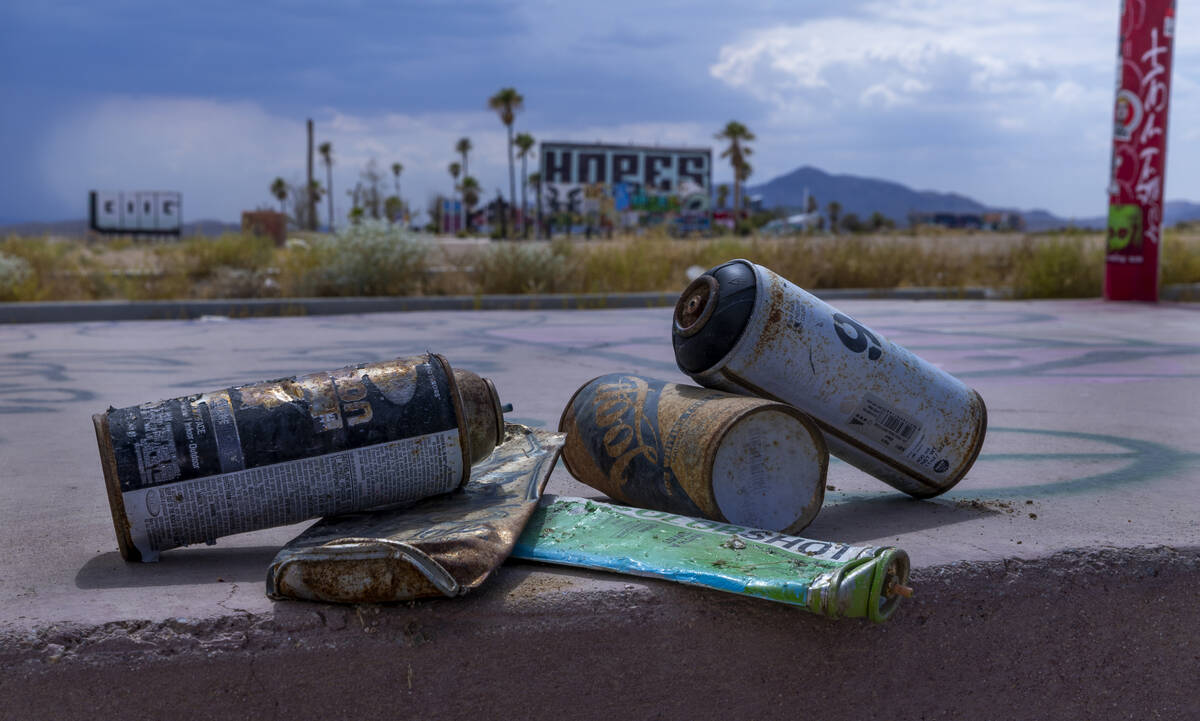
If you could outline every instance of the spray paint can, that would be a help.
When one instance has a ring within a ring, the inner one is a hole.
[[[778,531],[798,531],[813,521],[823,502],[828,453],[819,431],[806,416],[786,404],[623,374],[610,374],[593,379],[574,394],[562,415],[558,429],[568,435],[562,456],[569,472],[580,481],[627,505]]]
[[[691,283],[682,294],[674,310],[673,341],[678,367],[705,386],[786,402],[811,415],[822,430],[831,454],[917,498],[933,497],[951,488],[964,476],[980,452],[986,429],[986,407],[980,395],[962,382],[762,266],[735,259],[710,270]]]
[[[441,355],[429,354],[252,384],[109,411],[92,416],[120,552],[127,561],[154,561],[163,550],[200,542],[211,544],[221,536],[301,522],[308,519],[392,505],[453,490],[468,481],[471,465],[487,457],[503,437],[503,414],[493,382],[466,371],[454,371]]]

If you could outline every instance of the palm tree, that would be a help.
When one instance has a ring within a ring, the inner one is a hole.
[[[502,122],[507,127],[508,143],[508,159],[510,182],[509,215],[511,214],[515,203],[515,179],[513,155],[513,146],[514,142],[512,125],[516,114],[522,110],[524,97],[511,87],[506,87],[501,89],[488,100],[488,106],[497,112]],[[507,225],[504,233],[507,235]]]
[[[728,200],[729,191],[730,189],[728,184],[723,183],[717,186],[717,203],[718,207],[723,208],[725,207]]]
[[[739,168],[746,163],[746,157],[752,153],[751,149],[742,144],[756,140],[753,133],[742,123],[730,120],[720,133],[716,134],[715,138],[719,140],[728,140],[731,144],[720,154],[722,158],[728,157],[735,175],[734,192],[734,207],[736,212],[741,206],[741,192],[740,181],[738,177]]]
[[[838,231],[838,221],[842,208],[839,202],[835,201],[830,201],[827,206],[827,212],[829,219],[831,231],[836,235]]]
[[[463,195],[463,204],[467,211],[468,219],[470,214],[470,210],[478,203],[479,197],[480,186],[477,180],[471,176],[464,176],[461,186]]]
[[[275,198],[281,203],[281,213],[286,214],[285,204],[288,194],[289,189],[285,180],[281,177],[277,177],[270,185],[270,191]]]
[[[313,199],[312,212],[316,215],[316,209],[325,192],[319,181],[315,179],[311,181],[309,191]],[[319,225],[317,217],[311,219],[311,224],[315,227]]]
[[[735,174],[735,181],[744,187],[745,182],[753,172],[752,166],[744,160],[736,169]],[[746,205],[747,198],[743,197],[743,205]]]
[[[451,162],[448,167],[449,173],[451,174],[454,181],[452,197],[457,198],[457,194],[460,187],[458,184],[458,178],[462,169],[461,165],[457,162]],[[465,229],[465,225],[462,229]]]
[[[472,149],[472,145],[471,140],[467,137],[462,137],[456,142],[455,149],[462,157],[462,173],[464,177],[469,176],[469,168],[468,159],[469,153]],[[460,208],[461,218],[461,224],[465,229],[466,223],[466,210],[464,205]]]
[[[395,195],[400,202],[399,206],[400,210],[400,216],[403,216],[403,202],[401,198],[400,185],[399,179],[404,167],[400,162],[394,162],[391,166],[391,170],[394,177]]]
[[[397,198],[401,196],[400,189],[399,179],[404,167],[400,162],[394,162],[391,166],[391,170],[394,177],[394,184]]]
[[[333,217],[334,219],[333,203],[332,166],[333,162],[331,142],[322,142],[318,148],[319,153],[327,171],[328,209],[328,220],[329,230],[333,232]]]
[[[526,182],[534,187],[536,201],[536,226],[538,231],[536,236],[541,237],[542,219],[542,206],[541,191],[542,177],[540,173],[535,171],[527,176]]]
[[[514,142],[518,149],[517,157],[522,160],[522,175],[523,181],[521,185],[522,192],[521,197],[521,230],[523,237],[528,238],[528,226],[526,208],[527,208],[526,197],[526,187],[528,183],[527,162],[527,158],[531,151],[535,143],[533,136],[527,133],[520,133],[515,137]]]

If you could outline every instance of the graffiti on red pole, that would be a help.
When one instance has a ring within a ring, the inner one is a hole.
[[[1175,0],[1123,0],[1120,23],[1111,176],[1108,190],[1109,204],[1105,285],[1105,297],[1112,300],[1157,300],[1161,238],[1167,125],[1175,15]]]

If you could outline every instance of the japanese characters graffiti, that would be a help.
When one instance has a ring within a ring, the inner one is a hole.
[[[1175,17],[1175,0],[1123,0],[1118,53],[1112,160],[1109,188],[1109,234],[1104,297],[1114,300],[1158,300],[1158,263],[1161,235],[1167,123]]]

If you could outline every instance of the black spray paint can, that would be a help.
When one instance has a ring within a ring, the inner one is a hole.
[[[804,414],[786,404],[698,387],[669,383],[627,374],[612,374],[595,378],[577,391],[562,414],[558,430],[567,434],[562,457],[573,477],[626,505],[780,532],[797,532],[813,521],[823,502],[829,453],[818,429]]]
[[[308,519],[397,504],[453,490],[468,481],[471,465],[487,457],[503,437],[503,418],[496,390],[491,381],[465,371],[454,371],[441,355],[428,354],[246,385],[108,411],[93,417],[110,504],[121,554],[128,561],[155,561],[160,551],[201,542],[211,544],[221,536],[301,522]]]
[[[832,454],[914,497],[933,497],[951,488],[967,473],[982,447],[987,423],[986,407],[980,395],[959,380],[764,267],[736,259],[716,267],[694,280],[682,294],[674,311],[673,342],[678,367],[704,386],[786,402],[811,415],[820,427]]]

